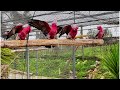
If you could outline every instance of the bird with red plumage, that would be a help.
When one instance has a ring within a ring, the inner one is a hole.
[[[97,28],[99,31],[95,37],[97,39],[103,39],[104,35],[104,31],[102,27],[103,26],[98,26]]]
[[[72,24],[74,25],[70,25],[64,26],[60,33],[59,37],[60,37],[64,34],[65,34],[68,36],[65,38],[70,39],[75,39],[75,35],[76,37],[78,30],[78,28],[77,24]]]
[[[57,21],[55,19],[52,23],[52,25],[50,27],[49,34],[48,32],[47,38],[50,39],[57,39]]]
[[[24,24],[20,23],[16,25],[9,31],[5,32],[4,33],[2,36],[3,38],[7,39],[11,37],[13,35],[17,34],[16,39],[19,40],[25,40],[25,39],[29,32],[31,32],[31,26],[28,24],[22,25]]]
[[[32,31],[31,28],[31,26],[27,24],[25,24],[25,26],[24,24],[22,29],[18,34],[18,39],[22,40],[26,40],[25,39],[29,32],[30,33]]]

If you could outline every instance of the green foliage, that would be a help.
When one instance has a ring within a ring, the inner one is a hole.
[[[72,69],[73,71],[72,60],[70,63],[68,66],[69,67],[66,67],[67,63],[67,59],[68,60],[70,59],[72,54],[72,50],[70,47],[69,49],[67,48],[66,50],[60,51],[56,54],[56,52],[48,50],[44,51],[38,51],[38,75],[41,76],[57,78],[69,78],[71,76],[72,78]],[[95,75],[95,78],[93,79],[99,79],[103,77],[106,79],[112,79],[114,78],[106,66],[102,63],[104,55],[107,55],[111,49],[111,47],[115,47],[114,46],[114,45],[109,46],[109,48],[107,44],[107,46],[102,46],[88,47],[84,47],[84,60],[82,60],[82,53],[81,48],[78,48],[78,49],[75,54],[76,56],[76,74],[78,79],[83,79],[87,77],[89,73],[87,72],[90,70],[92,70],[97,67],[94,65],[96,64],[96,60],[100,59],[100,64],[98,70]],[[36,52],[34,51],[30,51],[30,73],[33,73],[33,75],[36,75]],[[26,72],[27,68],[26,67],[25,59],[21,59],[23,58],[22,53],[20,54],[21,58],[19,58],[19,60],[16,64],[16,69],[22,71]],[[12,65],[13,69],[14,67],[14,62]],[[70,48],[71,50],[69,50]]]
[[[15,55],[15,53],[11,52],[11,49],[5,48],[1,48],[1,64],[10,64],[13,59],[14,59]]]
[[[119,77],[119,45],[118,44],[114,44],[116,45],[108,46],[108,51],[104,53],[107,53],[105,54],[104,54],[103,58],[104,62],[104,64],[108,69],[114,77],[114,78],[118,79]]]
[[[65,61],[58,58],[55,59],[54,57],[46,58],[44,60],[44,56],[43,58],[39,58],[37,62],[36,62],[36,58],[30,58],[30,73],[33,73],[31,74],[36,75],[36,72],[37,72],[38,72],[38,74],[39,76],[50,77],[54,77],[59,78],[60,76],[59,69],[61,73],[63,72],[65,64],[66,64]],[[20,59],[18,63],[16,65],[16,69],[22,71],[26,72],[27,68],[26,69],[26,65],[25,61],[26,63],[25,59]],[[38,70],[39,71],[36,71],[36,68],[36,63],[38,65]],[[13,68],[14,68],[14,63],[10,66]]]
[[[95,68],[94,63],[95,65],[95,61],[88,60],[82,61],[83,60],[78,60],[76,65],[77,77],[77,78],[82,79],[87,76],[88,73],[86,72],[89,70]]]
[[[98,74],[97,72],[96,78],[100,78],[99,77],[101,78],[102,76],[106,79],[114,79],[113,75],[112,75],[108,69],[104,64],[104,63],[101,62],[100,66],[99,67]]]

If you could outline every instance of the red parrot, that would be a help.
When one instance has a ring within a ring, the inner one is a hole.
[[[63,28],[59,26],[57,26],[57,21],[53,21],[51,27],[47,22],[43,21],[34,19],[30,19],[28,22],[30,26],[37,28],[37,29],[42,31],[43,34],[49,39],[53,39],[57,38],[57,33],[59,33],[59,31]],[[50,46],[49,45],[47,46],[44,47],[51,48],[51,46]],[[52,48],[53,47],[55,46],[52,46]]]
[[[18,31],[18,36],[20,40],[25,40],[25,39],[27,35],[27,34],[31,32],[31,28],[30,25],[26,24],[22,27],[24,28],[19,32]]]
[[[48,34],[47,37],[49,39],[53,39],[57,38],[57,21],[53,21]]]
[[[78,26],[75,24],[71,25],[73,26],[69,25],[68,25],[64,27],[63,27],[62,31],[60,33],[59,37],[60,37],[64,34],[66,33],[67,35],[67,37],[65,38],[70,39],[75,39],[75,37],[77,34],[78,30]]]
[[[97,27],[97,28],[99,31],[95,37],[95,38],[99,39],[103,39],[104,33],[104,31],[102,27],[100,26]]]
[[[3,35],[5,38],[6,39],[10,38],[11,36],[16,34],[17,32],[18,34],[18,39],[22,40],[26,40],[25,39],[27,35],[31,30],[31,28],[28,24],[24,25],[20,23],[18,24],[11,29],[11,31],[8,31],[3,34]]]
[[[6,39],[7,39],[11,37],[12,35],[16,35],[15,34],[20,32],[23,28],[23,24],[21,23],[18,24],[11,29],[10,31],[4,32],[5,33],[1,36]]]
[[[52,25],[50,26],[47,22],[39,20],[33,19],[32,19],[28,21],[29,25],[34,27],[38,29],[39,30],[41,30],[44,35],[49,39],[55,39],[56,37],[56,36],[62,28],[63,27],[57,26],[56,22],[57,23],[58,22],[53,21]]]

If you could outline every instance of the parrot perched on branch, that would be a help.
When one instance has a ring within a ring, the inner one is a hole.
[[[50,26],[47,22],[40,20],[32,19],[31,18],[28,22],[30,26],[37,28],[37,29],[42,31],[42,32],[47,38],[48,39],[57,39],[57,35],[62,28],[63,27],[57,26],[57,20],[54,20]],[[46,46],[44,47],[51,48],[51,46],[50,46]],[[54,47],[53,45],[52,47]]]
[[[30,34],[31,30],[32,32],[31,27],[29,24],[25,24],[24,26],[23,24],[23,28],[18,34],[18,39],[21,40],[25,40],[25,39],[29,32]]]
[[[97,39],[103,39],[104,35],[104,31],[102,27],[100,26],[97,27],[97,28],[99,31],[95,37]]]
[[[11,37],[11,36],[16,34],[17,33],[21,32],[22,28],[23,30],[23,25],[24,24],[20,23],[16,25],[9,31],[4,32],[4,34],[2,34],[2,37],[5,39],[7,39]]]
[[[11,37],[13,35],[17,34],[18,33],[17,37],[15,38],[21,40],[25,40],[25,39],[27,35],[31,30],[31,29],[30,25],[26,24],[24,25],[21,23],[18,24],[11,29],[11,31],[6,32],[2,35],[3,37],[3,38],[7,39]]]
[[[48,34],[47,37],[49,39],[57,39],[57,21],[53,21]]]
[[[70,39],[75,39],[75,37],[77,34],[78,30],[78,26],[75,24],[71,25],[68,25],[64,27],[63,28],[60,33],[59,37],[60,37],[64,34],[66,34],[68,36],[65,38]]]
[[[57,20],[55,21],[56,20],[53,21],[51,27],[47,22],[40,20],[32,19],[31,18],[28,22],[30,26],[37,28],[37,29],[42,31],[43,34],[49,39],[55,39],[56,37],[56,36],[62,28],[63,27],[57,26]]]

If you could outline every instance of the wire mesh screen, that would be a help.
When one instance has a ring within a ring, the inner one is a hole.
[[[25,47],[20,49],[14,48],[13,51],[15,52],[16,56],[12,63],[9,65],[5,65],[1,68],[5,68],[3,70],[2,79],[7,79],[5,78],[12,79],[63,79],[71,79],[75,78],[80,79],[110,79],[115,77],[108,70],[105,66],[103,62],[103,57],[104,57],[109,54],[113,47],[117,47],[119,39],[118,34],[119,32],[117,24],[118,20],[119,22],[118,16],[118,12],[114,11],[75,11],[75,18],[73,11],[36,11],[35,16],[34,14],[34,19],[38,19],[41,20],[46,21],[50,24],[55,19],[59,20],[57,24],[61,26],[68,25],[72,25],[74,22],[78,24],[78,26],[83,27],[83,35],[87,35],[90,36],[84,39],[95,39],[96,31],[97,31],[96,27],[99,25],[103,25],[103,28],[106,29],[105,31],[104,44],[100,46],[98,45],[92,45],[74,46],[76,47],[70,46],[65,46],[59,45],[55,47],[49,48],[41,47],[29,47],[29,66],[25,56],[26,51]],[[21,22],[25,24],[28,19],[32,18],[34,11],[27,12],[13,11],[10,11],[6,12],[2,12],[2,32],[6,31],[6,30],[10,31],[12,27],[13,26],[18,23]],[[39,30],[33,27],[32,26],[32,31],[30,34],[30,38],[28,39],[34,39],[32,40],[39,39],[45,39],[43,33]],[[82,33],[80,33],[82,29],[80,27],[77,36],[82,35]],[[13,36],[8,40],[15,40],[14,36]],[[63,35],[62,38],[66,38],[66,35]],[[106,23],[110,25],[107,27]],[[116,24],[116,26],[112,25],[110,24]],[[20,15],[17,13],[21,13]],[[29,67],[29,71],[28,73],[28,69]],[[6,14],[7,18],[5,16]],[[95,26],[92,25],[97,25]],[[29,78],[28,76],[29,73]]]
[[[29,67],[30,73],[29,72],[30,76],[30,79],[52,79],[59,78],[57,79],[62,78],[73,78],[72,71],[72,58],[71,56],[72,52],[72,48],[71,46],[65,47],[67,46],[58,46],[60,47],[56,47],[49,49],[44,49],[40,48],[42,49],[35,47],[37,48],[30,48],[35,50],[33,51],[29,51],[29,57],[30,63]],[[9,76],[9,79],[24,79],[26,78],[27,80],[27,67],[25,59],[25,53],[23,52],[15,52],[20,55],[19,56],[11,65],[12,68],[11,73]]]

